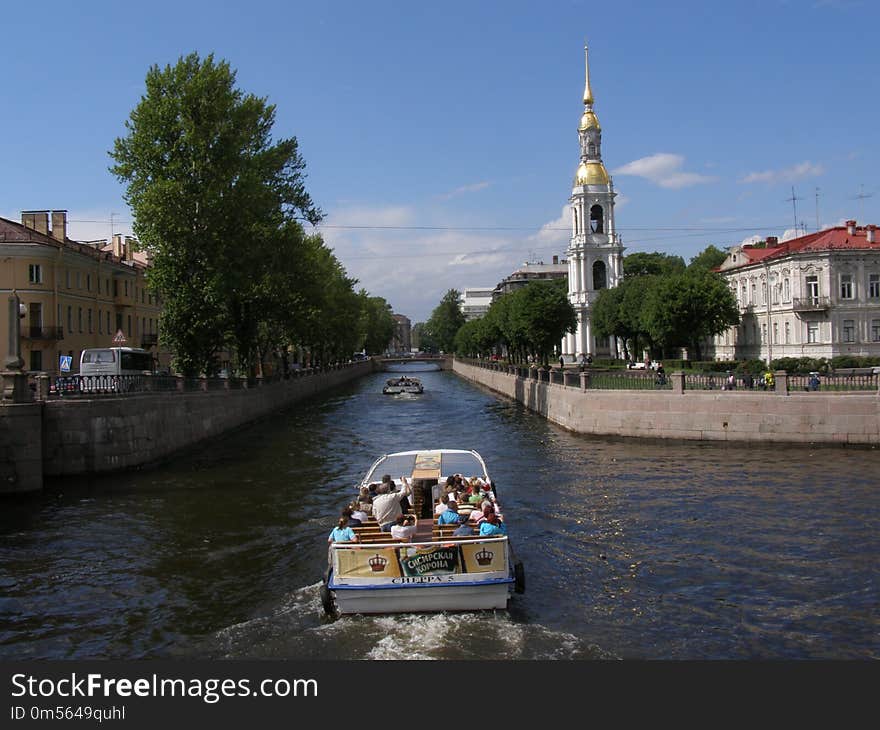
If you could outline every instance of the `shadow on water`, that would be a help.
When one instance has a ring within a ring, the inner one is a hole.
[[[877,450],[741,447],[592,438],[571,434],[448,373],[419,371],[425,394],[387,397],[380,392],[387,375],[379,372],[235,432],[152,469],[87,479],[54,481],[42,496],[6,502],[0,518],[0,658],[252,657],[281,658],[489,658],[502,653],[513,658],[871,658],[877,656],[878,454]],[[517,553],[526,565],[528,590],[505,613],[323,618],[317,591],[329,529],[367,467],[383,452],[438,446],[479,450],[497,484]]]

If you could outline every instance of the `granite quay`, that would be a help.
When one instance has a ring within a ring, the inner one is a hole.
[[[719,390],[724,377],[710,385],[708,376],[692,376],[679,371],[669,374],[667,382],[659,386],[651,374],[619,373],[619,388],[601,387],[601,372],[529,368],[490,362],[455,359],[452,369],[456,374],[515,400],[560,426],[584,434],[709,441],[850,444],[880,444],[880,401],[877,375],[853,379],[853,383],[864,390],[830,390],[817,392],[797,389],[801,382],[780,371],[775,374],[774,389],[767,391],[748,389]]]
[[[162,392],[148,391],[123,393],[80,393],[72,395],[51,394],[48,380],[36,383],[36,402],[4,402],[0,410],[0,494],[38,491],[42,488],[43,477],[96,473],[144,466],[167,458],[176,452],[354,379],[373,372],[374,362],[366,361],[298,371],[289,379],[164,379],[176,385]]]

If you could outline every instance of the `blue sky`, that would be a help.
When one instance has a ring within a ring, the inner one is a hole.
[[[277,106],[276,136],[296,136],[307,164],[307,189],[327,215],[322,233],[352,276],[415,322],[426,319],[446,289],[493,285],[525,260],[565,256],[568,234],[567,202],[578,161],[577,125],[583,109],[583,42],[590,45],[591,83],[603,132],[603,157],[619,195],[615,218],[628,251],[662,251],[690,258],[707,245],[728,246],[757,235],[793,235],[792,186],[797,196],[797,223],[812,232],[818,223],[822,228],[851,218],[880,224],[878,169],[878,3],[857,1],[775,0],[731,2],[478,2],[282,2],[255,0],[227,9],[220,2],[90,2],[5,5],[0,214],[17,221],[22,209],[67,208],[72,238],[107,238],[113,232],[132,233],[122,185],[108,171],[108,152],[141,94],[148,66],[169,64],[192,51],[228,60],[242,90],[266,97]]]

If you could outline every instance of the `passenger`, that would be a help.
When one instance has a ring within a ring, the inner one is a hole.
[[[390,532],[391,527],[395,524],[397,517],[403,513],[401,502],[401,493],[404,497],[412,492],[408,482],[404,479],[404,489],[400,491],[391,491],[390,483],[385,482],[378,487],[376,496],[373,501],[373,514],[380,526],[380,530],[384,532]]]
[[[460,521],[460,516],[458,512],[457,504],[454,500],[449,500],[447,506],[447,510],[439,514],[437,521],[437,525],[454,524],[458,524]]]
[[[490,536],[507,535],[507,530],[506,526],[493,511],[487,513],[484,521],[480,523],[480,528],[479,532],[480,536]]]
[[[401,514],[397,519],[395,524],[391,528],[390,532],[392,537],[411,542],[417,528],[417,520],[415,515],[407,515]]]
[[[358,542],[358,538],[357,536],[348,524],[348,520],[344,515],[339,519],[337,527],[333,528],[328,538],[328,543],[343,542]]]
[[[440,500],[436,506],[434,512],[435,516],[439,516],[441,513],[445,512],[448,508],[449,497],[447,494],[443,494],[440,498]]]
[[[469,523],[467,518],[462,515],[459,526],[451,533],[455,536],[466,536],[475,535],[474,530]]]
[[[469,520],[475,524],[480,524],[485,519],[486,511],[489,510],[494,511],[494,507],[491,501],[485,499],[481,504],[479,509],[474,509],[471,513]]]
[[[366,511],[362,510],[358,501],[357,500],[348,505],[352,512],[352,519],[358,520],[362,524],[368,520],[369,516]]]
[[[362,487],[359,492],[358,503],[358,509],[364,512],[369,516],[372,516],[372,499],[368,487]]]
[[[351,527],[358,527],[362,525],[361,520],[354,517],[353,514],[353,510],[351,506],[346,506],[342,511],[342,517],[345,517],[347,520],[347,524]]]

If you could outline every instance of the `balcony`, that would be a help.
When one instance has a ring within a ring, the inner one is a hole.
[[[146,333],[141,335],[141,347],[146,348],[158,345],[158,334],[154,333]]]
[[[796,312],[819,312],[824,311],[830,308],[830,301],[829,297],[806,297],[802,298],[793,298],[793,310]]]
[[[21,336],[26,339],[34,340],[57,341],[63,339],[63,327],[51,327],[29,326],[23,326],[21,332]]]

